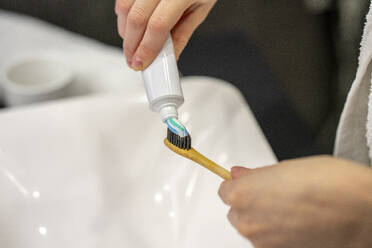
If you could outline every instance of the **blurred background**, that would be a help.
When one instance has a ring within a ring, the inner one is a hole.
[[[238,87],[245,97],[279,160],[321,153],[332,153],[337,124],[349,89],[356,73],[357,61],[365,16],[369,5],[369,0],[243,0],[219,0],[207,19],[195,33],[179,61],[179,69],[183,75],[205,75],[223,79]],[[113,46],[121,47],[122,42],[116,32],[116,18],[114,12],[114,0],[91,1],[87,0],[0,0],[0,9],[29,15],[46,21],[72,31]]]

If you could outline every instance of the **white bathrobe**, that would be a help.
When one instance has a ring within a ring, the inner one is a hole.
[[[337,133],[335,148],[335,156],[353,160],[370,166],[372,159],[372,97],[371,93],[372,67],[372,10],[370,6],[370,9],[366,19],[359,60],[359,65],[356,76],[348,96],[343,113],[342,113]]]

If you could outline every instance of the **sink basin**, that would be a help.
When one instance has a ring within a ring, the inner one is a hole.
[[[149,111],[142,84],[119,93],[80,98],[0,112],[0,195],[2,199],[0,206],[0,247],[15,248],[35,247],[62,248],[70,247],[89,248],[93,247],[188,248],[192,247],[237,248],[250,246],[249,242],[241,237],[229,224],[226,217],[228,209],[218,198],[217,191],[222,180],[199,166],[174,154],[162,144],[167,130],[158,115]],[[208,78],[194,77],[183,80],[186,103],[180,110],[180,119],[186,124],[193,138],[193,146],[209,157],[227,168],[236,165],[244,165],[251,168],[275,163],[276,159],[260,130],[251,112],[238,91],[227,83]]]
[[[76,95],[96,93],[100,96],[84,97],[21,108],[16,108],[0,112],[0,226],[0,247],[9,248],[113,248],[120,247],[143,248],[202,248],[250,247],[250,243],[239,235],[228,222],[226,216],[228,209],[217,196],[217,190],[222,180],[199,166],[178,156],[167,149],[163,144],[167,128],[162,124],[158,115],[149,111],[140,75],[127,68],[121,51],[55,27],[41,21],[0,11],[0,29],[8,34],[0,40],[0,71],[10,58],[29,54],[56,58],[72,66],[76,74]],[[218,80],[200,77],[182,79],[186,101],[180,112],[180,118],[187,125],[193,140],[193,146],[213,160],[228,168],[234,165],[242,165],[252,168],[275,163],[276,159],[248,107],[239,92],[229,84]]]

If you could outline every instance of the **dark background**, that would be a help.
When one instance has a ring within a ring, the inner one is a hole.
[[[365,15],[368,9],[369,0],[330,0],[326,1],[316,0],[220,0],[205,21],[195,33],[179,61],[180,72],[184,75],[206,75],[220,78],[230,82],[240,89],[253,111],[274,151],[280,160],[320,153],[331,153],[338,120],[348,91],[356,72],[358,51]],[[115,46],[121,46],[121,40],[116,33],[116,19],[114,13],[114,0],[0,0],[0,8],[34,16],[76,32]]]

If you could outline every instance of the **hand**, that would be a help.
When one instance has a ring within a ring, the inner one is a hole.
[[[286,248],[290,247],[303,248],[368,247],[372,247],[372,170],[354,163],[326,156],[320,156],[281,162],[278,165],[256,169],[247,169],[240,167],[233,167],[232,172],[233,179],[222,183],[219,194],[223,201],[231,207],[228,217],[231,223],[242,235],[251,240],[256,248]]]
[[[199,24],[204,20],[217,0],[117,0],[115,10],[118,17],[118,29],[120,36],[124,39],[123,46],[124,52],[126,56],[128,65],[137,70],[144,70],[155,58],[160,51],[168,37],[171,31],[177,59],[188,42],[192,34]]]

